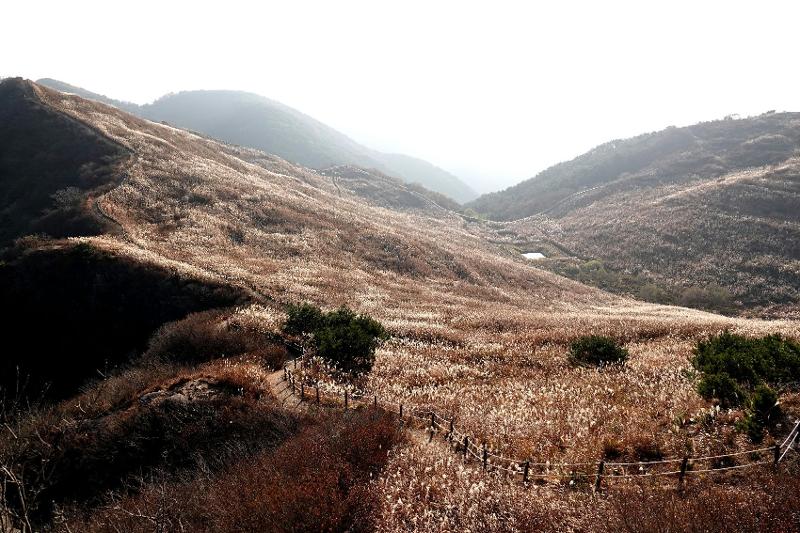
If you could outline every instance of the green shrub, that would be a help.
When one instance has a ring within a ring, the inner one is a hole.
[[[745,418],[739,426],[756,442],[762,440],[764,430],[780,416],[780,410],[777,406],[777,393],[769,386],[778,386],[797,381],[800,377],[800,344],[775,334],[759,338],[749,338],[726,331],[705,341],[698,342],[692,360],[693,367],[702,374],[697,389],[700,395],[707,399],[717,398],[723,407],[746,406]]]
[[[287,323],[283,326],[285,332],[295,335],[303,335],[311,337],[313,345],[319,355],[344,371],[353,374],[367,373],[371,370],[374,359],[374,352],[380,342],[388,337],[387,333],[380,323],[368,316],[357,314],[345,306],[325,314],[318,308],[308,303],[289,307]]]
[[[740,385],[751,390],[763,382],[775,385],[800,380],[800,344],[783,338],[779,335],[770,335],[760,338],[750,338],[730,333],[726,331],[705,341],[698,342],[692,361],[693,366],[706,376],[722,373],[726,373]]]
[[[375,350],[381,340],[385,339],[387,335],[382,325],[370,317],[363,315],[357,315],[345,306],[337,310],[327,314],[324,318],[322,326],[315,332],[315,345],[319,354],[347,372],[358,374],[371,371]]]
[[[741,428],[745,431],[753,442],[760,442],[763,438],[764,429],[772,425],[781,416],[781,412],[778,402],[778,396],[776,392],[766,385],[759,385],[753,392],[749,400],[746,412],[745,417],[741,424]]]
[[[611,364],[622,364],[627,360],[628,356],[627,350],[618,344],[615,340],[608,337],[596,335],[590,335],[581,337],[571,343],[569,357],[573,364],[601,366]]]
[[[719,400],[722,407],[729,408],[741,405],[747,399],[747,394],[728,374],[724,373],[712,374],[703,377],[698,385],[698,393],[705,398],[715,398]]]
[[[311,334],[319,328],[322,323],[323,318],[323,314],[320,308],[308,303],[297,304],[290,304],[287,309],[287,319],[283,327],[284,332],[291,335],[296,335]]]

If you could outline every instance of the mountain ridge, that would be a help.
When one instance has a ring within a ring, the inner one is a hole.
[[[635,276],[637,285],[651,295],[666,292],[677,296],[658,296],[663,302],[691,301],[698,291],[713,290],[741,311],[796,315],[800,306],[800,154],[800,113],[768,113],[753,117],[706,122],[682,128],[671,128],[625,140],[609,142],[568,162],[561,163],[512,188],[477,199],[467,206],[491,218],[507,221],[509,239],[529,246],[547,241],[570,253],[555,253],[578,263],[555,271],[593,277],[579,269],[598,269],[586,261],[594,258],[614,272],[598,271],[600,277]]]
[[[39,82],[48,87],[105,103],[157,122],[165,121],[176,126],[193,130],[223,141],[250,147],[274,154],[301,165],[317,169],[346,164],[375,169],[410,183],[416,182],[434,191],[448,196],[462,203],[477,197],[476,193],[456,176],[424,160],[403,154],[385,153],[363,146],[346,135],[303,113],[282,103],[254,93],[232,90],[207,90],[185,91],[167,94],[149,104],[139,105],[110,98],[57,80],[42,78]]]

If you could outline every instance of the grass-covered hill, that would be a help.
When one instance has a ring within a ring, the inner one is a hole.
[[[588,195],[585,191],[601,189],[600,194],[609,189],[655,187],[662,184],[678,185],[716,178],[744,169],[780,163],[796,155],[800,146],[800,113],[770,113],[755,117],[714,121],[681,128],[671,127],[658,132],[645,134],[629,139],[611,141],[573,159],[553,166],[533,177],[503,191],[486,194],[469,203],[470,207],[494,220],[514,220],[538,214],[559,213],[586,203],[599,196],[590,194],[584,202],[578,199]],[[562,209],[559,205],[562,201],[566,204]]]
[[[0,248],[7,245],[20,236],[44,232],[54,236],[64,236],[102,232],[103,220],[93,216],[87,206],[92,196],[114,187],[114,181],[120,178],[115,164],[126,155],[125,150],[83,123],[56,112],[41,103],[28,83],[20,79],[8,79],[0,83],[0,201]]]
[[[722,287],[733,309],[753,309],[781,313],[798,309],[800,299],[800,113],[769,113],[756,117],[709,122],[607,143],[573,160],[552,167],[536,177],[507,190],[479,198],[469,206],[497,220],[520,219],[510,225],[519,230],[518,242],[542,239],[557,243],[568,256],[602,261],[608,269],[638,277],[678,296],[688,290]]]
[[[459,202],[466,202],[476,197],[475,193],[457,177],[425,161],[405,155],[384,153],[362,146],[342,133],[292,108],[270,99],[255,94],[238,91],[186,91],[166,95],[150,104],[140,106],[115,100],[53,79],[43,79],[38,82],[55,89],[106,103],[148,119],[159,122],[164,121],[179,127],[196,131],[225,142],[254,148],[310,168],[320,169],[338,165],[353,165],[376,170],[399,178],[408,183],[418,183],[431,190],[448,196]]]
[[[643,302],[605,292],[536,267],[503,243],[512,228],[458,215],[430,197],[382,175],[366,176],[348,166],[316,172],[256,150],[223,144],[192,132],[145,120],[108,105],[17,79],[5,105],[14,110],[28,99],[52,116],[67,120],[57,131],[79,123],[125,154],[114,161],[114,178],[76,207],[105,221],[96,232],[22,237],[4,250],[0,262],[2,301],[18,315],[0,324],[4,347],[0,435],[1,527],[11,518],[29,530],[60,531],[315,531],[475,530],[620,530],[619,524],[661,523],[672,508],[686,524],[685,505],[702,530],[726,512],[754,509],[741,523],[761,525],[797,499],[796,475],[764,468],[762,476],[693,477],[681,499],[664,489],[675,481],[618,484],[608,497],[592,496],[586,477],[522,484],[518,476],[490,472],[454,453],[439,433],[430,445],[422,433],[401,431],[397,419],[371,411],[289,411],[279,402],[271,381],[289,356],[285,324],[287,304],[306,301],[330,311],[345,305],[380,322],[389,337],[378,349],[370,372],[350,382],[324,382],[327,391],[356,390],[407,409],[433,409],[457,421],[459,428],[500,454],[545,462],[592,463],[610,455],[620,460],[738,452],[754,446],[740,425],[748,406],[720,412],[698,390],[698,377],[689,361],[696,344],[724,330],[751,337],[774,333],[800,338],[799,322],[750,320]],[[570,345],[588,334],[604,335],[624,347],[625,363],[598,368],[573,363]],[[17,366],[56,386],[44,402],[15,403]],[[784,436],[800,405],[795,389],[780,390],[783,414],[763,429],[764,447]],[[46,152],[46,137],[8,136],[11,147],[29,143]],[[48,122],[37,115],[30,120],[37,130]]]

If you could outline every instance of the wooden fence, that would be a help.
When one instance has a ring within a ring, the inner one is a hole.
[[[416,425],[426,430],[429,442],[438,434],[448,443],[453,451],[462,455],[465,461],[476,461],[483,470],[504,472],[526,483],[533,481],[566,480],[577,483],[591,484],[595,491],[600,490],[603,481],[623,479],[643,479],[673,476],[677,479],[677,488],[681,490],[687,476],[728,472],[758,467],[777,467],[797,442],[800,434],[800,420],[796,421],[790,432],[780,444],[725,454],[692,457],[686,456],[647,461],[622,462],[601,460],[592,462],[560,463],[547,461],[541,462],[504,456],[489,450],[485,443],[480,444],[476,439],[458,429],[453,420],[443,417],[432,410],[421,410],[405,407],[402,403],[390,404],[380,401],[377,396],[366,397],[344,391],[340,399],[322,398],[318,384],[306,383],[304,379],[296,379],[294,370],[304,362],[300,356],[284,364],[284,379],[294,395],[299,396],[300,401],[347,409],[370,406],[396,414],[403,423]]]

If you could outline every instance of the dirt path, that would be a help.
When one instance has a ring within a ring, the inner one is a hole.
[[[271,374],[267,380],[270,390],[281,406],[292,411],[299,412],[307,410],[307,404],[301,401],[300,398],[293,394],[290,385],[285,379],[284,371],[282,369]]]

